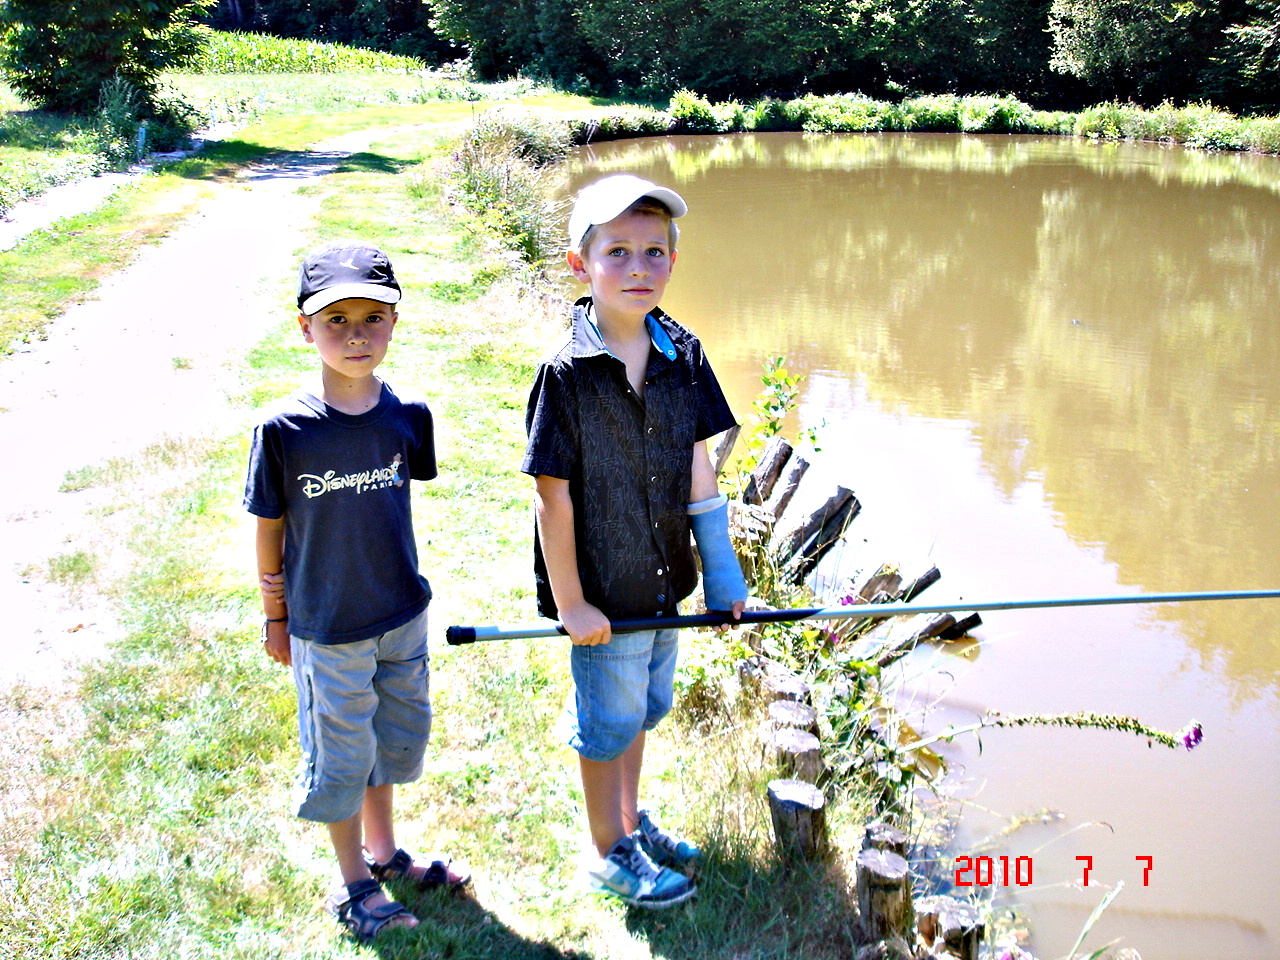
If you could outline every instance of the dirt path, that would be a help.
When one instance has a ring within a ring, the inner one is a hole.
[[[199,436],[220,419],[235,365],[281,316],[280,281],[292,275],[302,235],[318,210],[318,200],[297,191],[333,171],[342,158],[387,134],[367,132],[322,144],[283,163],[253,168],[236,183],[225,186],[178,230],[100,286],[96,299],[75,307],[48,327],[48,338],[0,362],[0,449],[9,450],[7,494],[0,516],[5,533],[0,540],[0,608],[6,617],[6,655],[0,659],[0,687],[57,681],[68,663],[100,652],[116,631],[109,608],[86,593],[76,596],[47,579],[48,560],[91,547],[93,492],[58,492],[67,473],[117,457],[129,457],[161,438]]]

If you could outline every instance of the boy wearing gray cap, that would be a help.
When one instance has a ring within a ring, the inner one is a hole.
[[[302,756],[296,788],[297,816],[327,824],[342,881],[325,905],[358,939],[370,940],[385,928],[418,924],[405,907],[385,897],[379,881],[400,880],[421,887],[458,887],[470,880],[466,870],[445,856],[418,858],[396,845],[393,824],[393,785],[418,778],[431,725],[426,625],[430,586],[420,574],[410,513],[409,480],[431,480],[436,474],[432,416],[425,402],[402,400],[374,372],[387,352],[397,320],[401,291],[387,256],[365,243],[339,243],[314,252],[301,265],[298,302],[301,335],[320,355],[318,384],[287,397],[254,432],[243,503],[257,517],[256,554],[265,612],[262,637],[266,655],[292,668],[298,694]]]
[[[638,802],[645,736],[671,708],[677,645],[676,629],[612,635],[610,619],[673,616],[698,582],[689,534],[698,540],[707,608],[740,616],[748,592],[728,537],[727,510],[705,444],[735,422],[698,339],[658,308],[676,259],[677,219],[688,209],[676,191],[627,174],[598,180],[579,193],[570,218],[569,268],[591,293],[575,303],[569,338],[538,370],[527,408],[528,445],[521,470],[536,479],[535,573],[540,613],[560,620],[573,643],[570,652],[574,689],[565,710],[566,740],[578,753],[591,839],[600,858],[587,870],[590,886],[638,907],[661,908],[687,900],[697,889],[682,871],[700,856],[696,846],[663,829]]]

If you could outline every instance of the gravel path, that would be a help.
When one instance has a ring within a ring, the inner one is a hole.
[[[49,558],[99,546],[85,539],[94,526],[86,516],[98,500],[94,491],[58,492],[67,472],[134,454],[161,438],[200,436],[221,417],[229,379],[246,352],[281,317],[280,282],[295,270],[301,235],[317,212],[318,199],[299,195],[299,188],[331,173],[342,158],[387,135],[387,131],[368,132],[323,144],[282,164],[255,166],[236,183],[225,185],[174,233],[101,285],[94,300],[76,306],[49,326],[47,337],[0,362],[0,448],[11,452],[0,542],[0,606],[6,618],[6,656],[0,659],[0,690],[19,680],[29,684],[57,681],[68,663],[99,653],[117,631],[108,606],[87,595],[74,595],[46,579]]]

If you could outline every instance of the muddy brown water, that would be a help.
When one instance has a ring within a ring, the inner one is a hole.
[[[1062,137],[766,134],[629,141],[584,148],[569,169],[566,191],[607,172],[630,171],[676,187],[690,203],[665,307],[701,335],[740,420],[749,414],[764,358],[780,354],[805,381],[795,428],[818,427],[813,486],[844,482],[864,504],[840,559],[848,571],[896,560],[909,567],[936,562],[944,576],[927,597],[939,602],[1280,587],[1280,160],[1147,144],[1100,144]],[[908,695],[929,708],[922,725],[930,733],[993,709],[1010,715],[1083,711],[1129,715],[1171,732],[1195,717],[1206,736],[1196,752],[1171,751],[1120,732],[1042,728],[989,730],[947,746],[951,788],[965,808],[952,853],[993,858],[992,882],[975,890],[1025,910],[1037,957],[1063,957],[1108,888],[1125,884],[1084,944],[1094,949],[1115,938],[1149,960],[1280,956],[1280,924],[1270,906],[1280,880],[1280,600],[988,612],[971,653],[918,651]],[[1026,868],[1004,887],[1000,856]],[[1032,822],[989,844],[983,842],[1023,815]]]

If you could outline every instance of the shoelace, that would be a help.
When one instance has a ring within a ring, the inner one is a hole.
[[[640,830],[648,842],[670,854],[674,854],[678,851],[679,843],[674,838],[662,831],[659,827],[646,817],[640,824]]]
[[[629,853],[627,859],[629,868],[638,875],[645,879],[655,880],[659,875],[659,870],[650,858],[643,850],[636,846]]]

